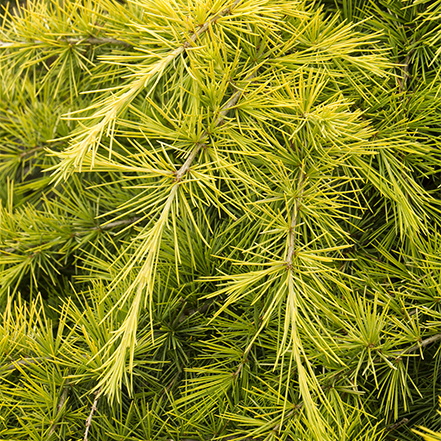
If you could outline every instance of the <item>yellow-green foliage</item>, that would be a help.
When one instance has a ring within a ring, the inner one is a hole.
[[[435,403],[440,390],[441,290],[440,174],[441,80],[441,1],[414,0],[29,0],[21,5],[6,4],[0,18],[0,396],[0,439],[11,440],[259,440],[356,441],[421,439],[411,428],[423,425],[438,431]]]

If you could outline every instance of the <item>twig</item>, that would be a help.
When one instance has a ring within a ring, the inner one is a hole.
[[[114,45],[133,46],[130,43],[116,39],[112,38],[98,38],[94,37],[84,38],[72,38],[68,37],[68,38],[58,40],[56,43],[60,42],[64,42],[70,45],[78,45],[82,44],[97,45],[107,44]],[[0,48],[17,47],[27,46],[32,45],[44,45],[48,44],[52,46],[56,45],[51,42],[47,42],[39,40],[36,40],[28,42],[26,41],[14,42],[6,42],[0,41]]]
[[[208,30],[211,25],[216,23],[218,19],[230,13],[242,0],[235,0],[232,5],[225,8],[214,17],[206,22],[191,36],[189,40],[184,43],[183,46],[175,50],[176,54],[177,55],[191,46],[202,34]],[[175,180],[177,182],[181,181],[183,176],[188,172],[191,164],[201,148],[205,146],[204,142],[209,135],[209,132],[205,130],[202,134],[194,149],[181,167],[176,173]],[[232,107],[236,104],[243,92],[244,91],[236,91],[220,112],[215,124],[216,127],[223,123],[225,116]],[[247,80],[252,79],[255,75],[254,72],[245,79]]]
[[[164,390],[162,394],[167,394],[173,386],[176,381],[179,377],[180,376],[180,372],[178,372],[169,384]]]
[[[37,146],[39,147],[34,147],[33,149],[21,152],[19,155],[19,158],[23,158],[23,157],[31,155],[37,152],[45,149],[45,147],[43,146]]]
[[[408,53],[403,63],[402,76],[402,80],[398,78],[398,80],[399,88],[400,92],[405,92],[407,88],[407,81],[410,76],[409,73],[409,66],[410,60],[412,56],[415,51],[415,47],[408,52]],[[411,44],[415,44],[416,43],[415,39]]]
[[[251,345],[250,343],[242,356],[242,360],[239,365],[237,369],[233,374],[233,377],[237,377],[239,375],[245,364],[248,360],[248,355],[255,341],[255,339],[257,335],[256,334],[253,338]],[[262,323],[262,317],[259,317],[259,322],[256,327],[259,330]],[[258,335],[259,331],[257,331]]]
[[[101,225],[91,228],[91,230],[87,230],[87,234],[90,231],[106,231],[116,227],[127,226],[135,223],[142,219],[142,217],[133,217],[135,218],[123,219],[111,222],[107,224]],[[11,247],[1,250],[0,248],[0,254],[9,254],[21,251],[18,248]],[[78,237],[83,232],[78,232],[73,234]],[[39,243],[40,246],[45,244],[45,242],[41,242],[43,243]],[[27,249],[31,248],[32,250],[33,245]],[[22,250],[25,251],[27,250]]]
[[[198,308],[188,310],[182,317],[179,317],[179,323],[181,323],[188,318],[198,313],[202,315],[203,315],[216,300],[214,299],[210,299],[203,304]]]
[[[298,403],[300,404],[295,405],[293,409],[284,416],[284,419],[289,418],[295,414],[297,410],[303,407],[303,403]],[[272,430],[273,432],[277,432],[279,430],[280,426],[281,423],[278,423]]]
[[[22,358],[18,360],[15,360],[8,364],[9,365],[4,366],[4,369],[9,370],[15,370],[19,368],[21,366],[30,366],[36,364],[42,363],[46,361],[53,361],[53,357],[41,357],[37,358],[31,357],[25,357],[27,358]],[[84,354],[80,355],[83,359],[88,357]]]
[[[78,42],[85,42],[92,45],[96,44],[97,45],[101,44],[122,45],[129,47],[129,46],[133,46],[132,44],[125,41],[123,41],[113,38],[101,38],[91,37],[84,40],[78,40]],[[73,43],[74,43],[74,40],[68,39],[68,42]]]
[[[9,254],[20,251],[16,248],[10,247],[11,248],[7,248],[3,250],[0,250],[0,254]]]
[[[123,226],[127,226],[137,222],[138,221],[142,219],[142,217],[133,217],[135,218],[123,219],[119,220],[108,223],[101,226],[98,226],[93,229],[97,230],[108,230],[116,227]]]
[[[233,377],[237,377],[240,373],[247,360],[247,357],[249,350],[245,352],[243,356],[243,359],[239,365],[237,369],[233,374]]]
[[[403,418],[403,419],[395,423],[388,426],[386,426],[385,431],[392,431],[405,424],[409,421],[407,418]]]
[[[201,148],[204,144],[200,142],[198,142],[195,147],[192,151],[187,159],[181,167],[176,173],[175,177],[175,181],[177,182],[181,181],[183,176],[187,173],[190,168],[191,165],[196,156],[199,152]],[[207,133],[208,132],[204,132],[201,138],[204,137],[205,133]]]
[[[16,370],[18,367],[23,366],[30,366],[34,364],[38,364],[48,360],[49,360],[53,359],[50,357],[38,358],[26,357],[28,358],[23,358],[19,360],[14,361],[10,363],[4,367],[6,370]]]
[[[95,392],[96,397],[93,403],[91,411],[86,421],[86,428],[84,437],[84,441],[88,441],[88,437],[89,429],[90,429],[93,416],[97,408],[97,403],[101,393],[101,389],[99,389],[99,390]]]
[[[407,54],[407,55],[404,62],[403,73],[403,82],[402,87],[403,85],[403,90],[406,90],[407,85],[407,81],[409,77],[409,64],[411,56],[413,52],[414,51],[412,51]]]
[[[183,177],[188,171],[193,161],[198,153],[202,147],[205,147],[205,140],[209,137],[209,133],[206,129],[202,134],[199,140],[187,159],[181,167],[175,174],[175,181],[177,182],[181,181]],[[224,122],[224,118],[231,108],[234,107],[243,93],[243,90],[237,90],[223,107],[218,116],[214,125],[216,127],[220,125]],[[255,72],[251,73],[244,81],[248,81],[255,77]],[[239,3],[236,0],[235,4]]]
[[[420,348],[422,348],[441,339],[441,333],[432,336],[409,348],[400,352],[399,356],[409,353],[417,351]]]
[[[57,407],[57,411],[55,416],[54,419],[58,416],[66,401],[68,390],[69,381],[67,380],[65,385],[63,389],[63,392],[61,396]],[[51,426],[49,433],[49,437],[52,435],[55,430],[57,423],[54,421]]]
[[[185,50],[191,46],[199,37],[201,35],[208,30],[211,25],[216,23],[218,19],[226,15],[231,13],[232,11],[242,0],[235,0],[232,5],[225,8],[217,14],[217,15],[206,22],[191,36],[189,40],[185,42],[182,48]]]
[[[296,229],[298,224],[299,210],[301,203],[301,199],[303,195],[304,191],[304,183],[306,175],[301,168],[298,179],[298,193],[294,205],[291,219],[291,223],[289,231],[289,244],[286,261],[287,268],[291,270],[295,248],[296,233]]]

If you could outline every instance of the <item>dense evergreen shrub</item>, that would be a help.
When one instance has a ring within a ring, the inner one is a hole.
[[[441,421],[436,409],[440,392],[441,288],[440,178],[441,77],[441,0],[408,0],[307,0],[30,0],[19,5],[5,4],[0,20],[0,439],[11,440],[294,440],[404,440],[437,439]]]

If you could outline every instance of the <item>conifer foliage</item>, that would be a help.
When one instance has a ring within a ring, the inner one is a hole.
[[[437,0],[120,0],[30,0],[25,3],[4,5],[0,20],[0,438],[7,440],[309,440],[313,441],[441,439],[437,408],[440,391],[441,289],[440,175],[441,155],[441,2]]]

